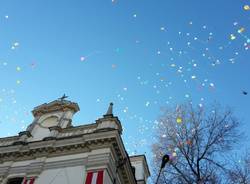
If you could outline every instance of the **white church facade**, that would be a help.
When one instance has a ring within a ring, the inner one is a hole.
[[[3,184],[146,184],[150,174],[145,156],[141,155],[129,157],[126,151],[121,137],[122,131],[121,123],[117,117],[113,115],[112,108],[113,104],[111,103],[107,112],[103,117],[90,124],[78,126],[72,126],[72,116],[80,110],[78,104],[64,99],[60,99],[39,106],[34,108],[32,112],[35,120],[29,125],[26,131],[21,132],[16,136],[0,138],[0,183]]]

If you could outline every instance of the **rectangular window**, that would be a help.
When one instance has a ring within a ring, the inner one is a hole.
[[[20,177],[18,178],[12,178],[8,180],[7,184],[22,184],[24,178]]]

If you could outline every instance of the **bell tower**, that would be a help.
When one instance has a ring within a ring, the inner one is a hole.
[[[34,141],[41,140],[45,138],[51,138],[55,137],[60,130],[64,128],[70,127],[71,125],[73,115],[80,110],[78,104],[67,100],[65,100],[65,94],[63,97],[49,103],[46,103],[38,106],[33,109],[32,113],[34,117],[33,123],[29,125],[26,131],[30,135],[28,139],[28,141]]]

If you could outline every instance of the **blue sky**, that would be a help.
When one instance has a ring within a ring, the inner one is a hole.
[[[124,127],[123,137],[129,154],[149,152],[150,138],[155,121],[160,114],[161,106],[173,107],[178,104],[192,100],[196,104],[205,106],[216,101],[226,106],[230,106],[235,110],[235,114],[242,120],[242,129],[246,134],[250,134],[249,95],[243,95],[241,90],[250,91],[250,64],[249,60],[250,52],[250,25],[250,11],[244,10],[244,5],[250,5],[250,1],[246,0],[209,0],[204,1],[196,0],[113,0],[52,0],[27,0],[23,1],[15,0],[1,0],[0,7],[0,137],[14,135],[25,128],[32,120],[31,110],[37,105],[57,99],[64,93],[70,96],[69,100],[77,102],[82,110],[74,116],[74,124],[78,125],[93,122],[106,112],[109,102],[114,102],[115,113],[121,120]],[[250,147],[249,143],[245,142],[243,147]]]

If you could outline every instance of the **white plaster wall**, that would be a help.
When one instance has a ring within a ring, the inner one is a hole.
[[[110,176],[107,171],[106,169],[104,172],[104,184],[112,184],[113,183]]]
[[[30,164],[34,161],[30,160],[25,161],[13,162],[11,165],[11,167],[14,167],[25,166]]]
[[[102,121],[102,123],[98,124],[98,125],[97,129],[110,128],[118,129],[118,127],[115,121]]]
[[[46,160],[46,157],[40,157],[42,158],[37,158],[33,160],[17,161],[18,162],[11,161],[5,162],[1,164],[0,163],[0,168],[3,167],[9,166],[12,167],[27,166],[31,164],[32,163],[38,162],[42,162]]]
[[[85,180],[86,175],[86,171],[85,166],[77,166],[75,167],[68,167],[57,169],[51,169],[43,171],[38,177],[35,182],[35,184],[83,184]]]
[[[144,173],[143,162],[138,161],[136,162],[132,162],[131,165],[135,167],[135,174],[136,180],[145,180],[144,175]]]
[[[35,126],[31,134],[32,134],[32,137],[29,138],[28,141],[35,141],[42,140],[44,138],[49,136],[50,134],[50,130],[47,128],[43,128],[38,125],[35,125]]]
[[[64,118],[68,119],[72,119],[74,114],[74,112],[72,111],[67,111],[65,114]],[[62,128],[66,128],[69,122],[66,120],[67,121],[64,120],[60,123],[62,123],[61,126]]]
[[[59,161],[70,160],[80,158],[86,158],[88,155],[88,153],[79,153],[81,154],[66,155],[65,156],[51,157],[46,159],[46,162],[54,162]]]

